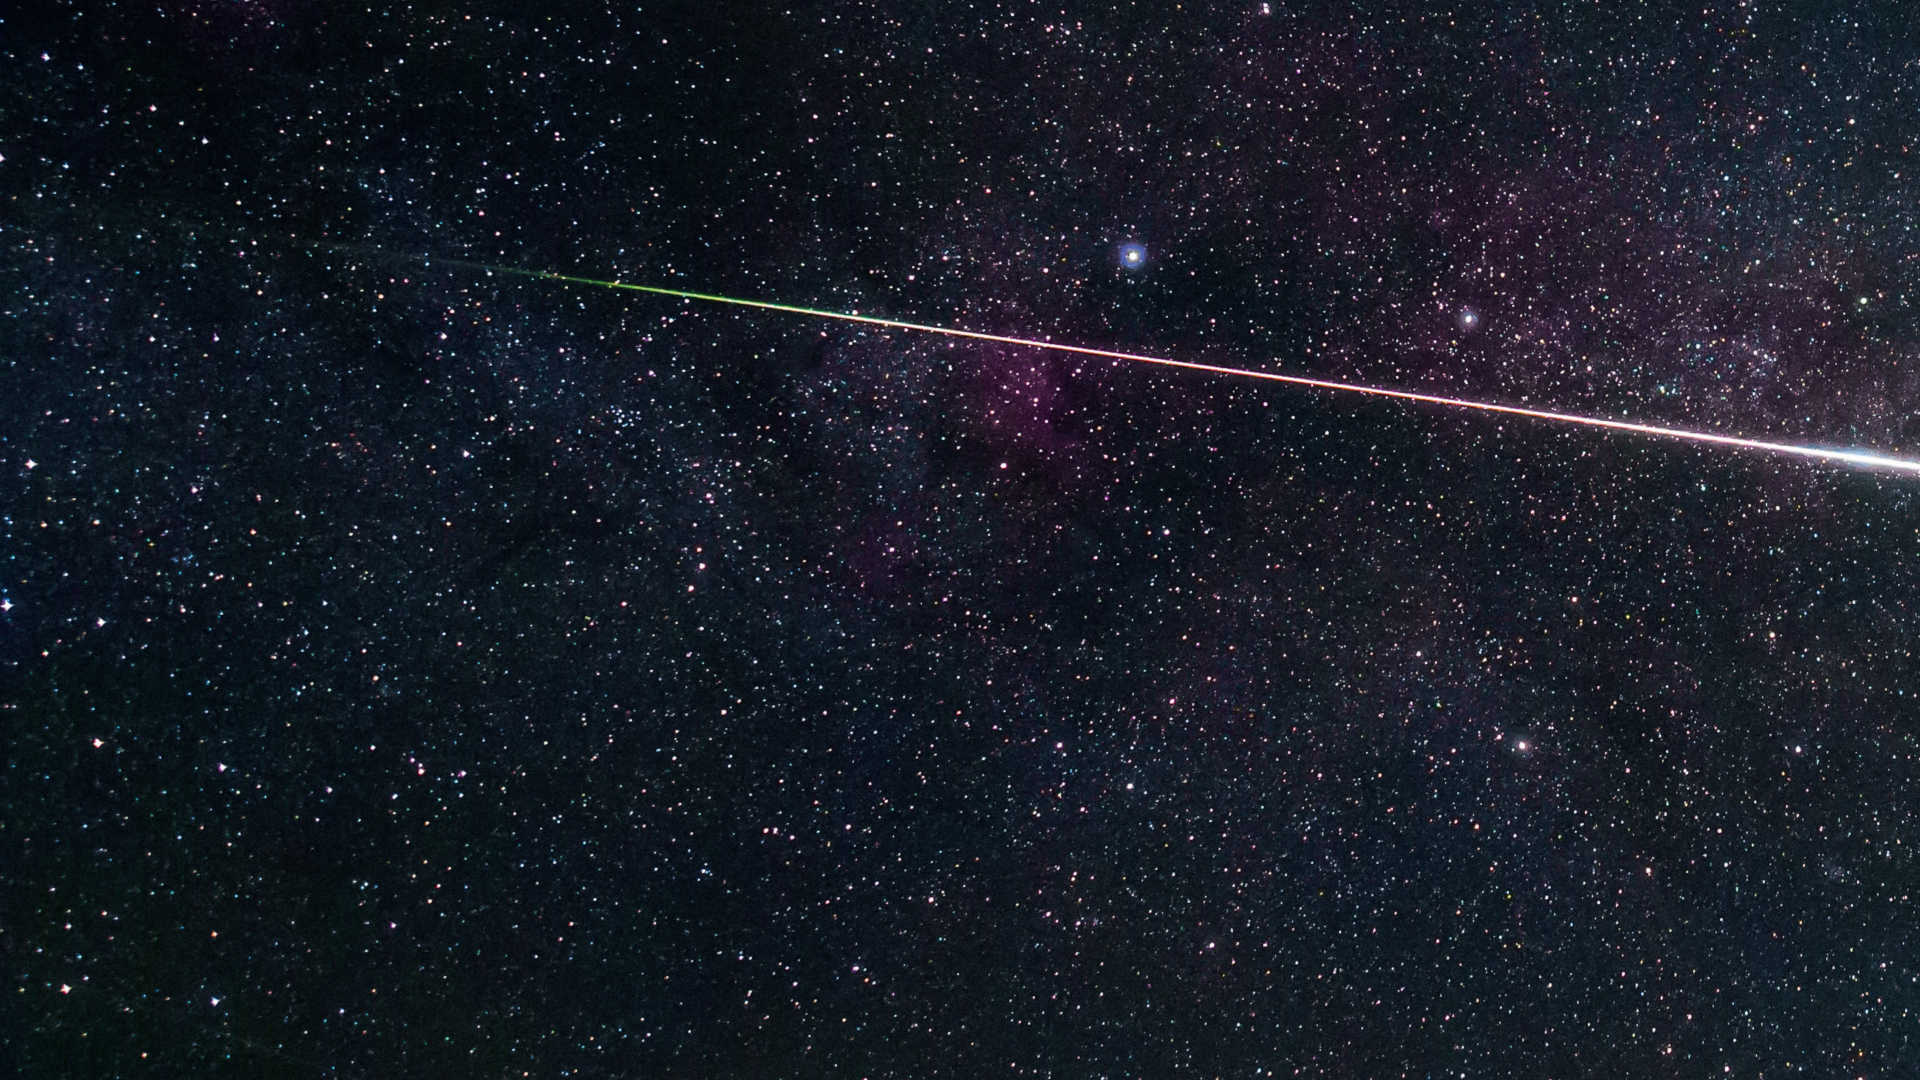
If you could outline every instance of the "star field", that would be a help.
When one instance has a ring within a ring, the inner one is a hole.
[[[1059,7],[1004,1],[923,6],[862,2],[761,9],[62,3],[7,20],[0,41],[0,392],[0,716],[5,725],[7,1055],[25,1076],[1909,1077],[1919,1071],[1920,491],[1910,478],[1766,455],[531,278],[492,264],[1787,442],[1920,456],[1920,63],[1902,4],[1650,9],[1564,3]]]

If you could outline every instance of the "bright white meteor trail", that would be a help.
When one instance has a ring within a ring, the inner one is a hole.
[[[1474,410],[1811,459],[1864,468],[1920,475],[1920,462],[1863,450],[1822,448],[1619,420],[1557,412],[1416,392],[1112,350],[777,303],[554,273],[485,265],[486,269],[520,276],[842,321],[889,329],[924,333],[1260,380],[1297,386]],[[460,260],[437,260],[456,264]]]

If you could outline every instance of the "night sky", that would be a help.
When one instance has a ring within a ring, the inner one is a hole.
[[[39,5],[0,24],[0,925],[5,1056],[30,1076],[1884,1078],[1920,1076],[1920,477],[1768,454],[526,277],[543,270],[1765,439],[1920,457],[1920,44],[1910,4],[1479,5],[876,3],[360,7],[267,0]]]

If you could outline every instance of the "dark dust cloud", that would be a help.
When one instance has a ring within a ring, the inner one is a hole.
[[[166,2],[29,4],[0,38],[0,716],[5,717],[6,1051],[24,1076],[1911,1077],[1920,1073],[1920,602],[1920,485],[1866,470],[515,277],[417,255],[550,270],[1786,441],[1920,455],[1920,56],[1909,4],[1225,4],[890,3],[404,6]]]

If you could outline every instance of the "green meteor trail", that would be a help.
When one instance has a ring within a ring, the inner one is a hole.
[[[1266,371],[1241,368],[858,314],[625,282],[446,259],[437,261],[534,279],[621,290],[684,300],[726,305],[899,330],[1273,382],[1301,387],[1458,408],[1804,458],[1857,467],[1920,475],[1920,462],[1866,450],[1825,448],[1538,409]]]

